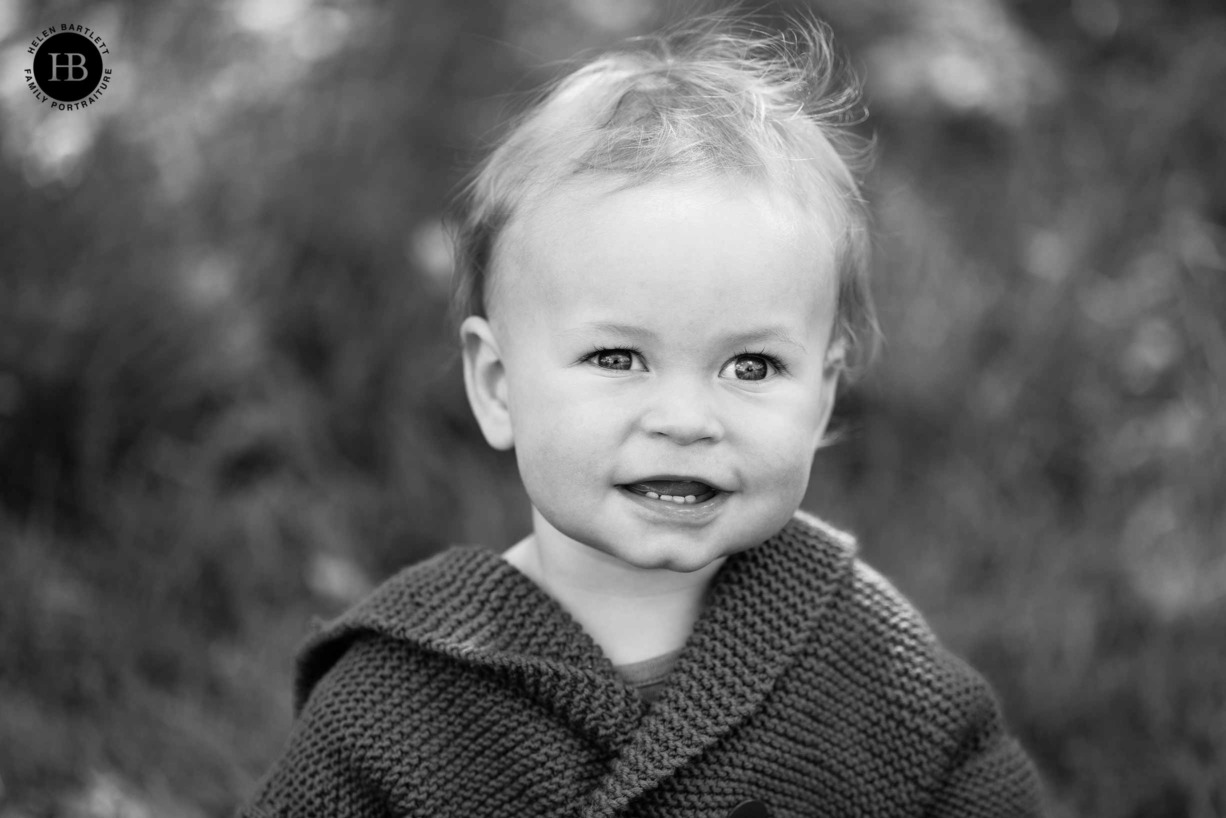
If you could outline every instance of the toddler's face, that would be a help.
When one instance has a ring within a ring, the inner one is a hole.
[[[484,389],[490,400],[472,402],[491,443],[515,446],[521,475],[534,508],[535,536],[591,547],[637,567],[691,571],[765,540],[787,522],[804,495],[815,450],[821,441],[834,397],[838,369],[828,359],[836,292],[832,245],[804,212],[788,200],[730,180],[662,181],[622,190],[586,185],[551,197],[511,226],[498,250],[490,322],[471,317],[464,330],[470,391]]]

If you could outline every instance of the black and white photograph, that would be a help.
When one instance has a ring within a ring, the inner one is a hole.
[[[1226,7],[1218,0],[324,0],[0,0],[0,818],[1226,818]]]

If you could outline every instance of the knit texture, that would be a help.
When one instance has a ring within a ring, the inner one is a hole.
[[[996,700],[984,680],[941,647],[915,611],[887,582],[857,560],[850,538],[800,513],[767,543],[728,558],[713,583],[707,604],[659,699],[645,713],[641,701],[575,621],[537,586],[491,551],[458,547],[402,572],[308,641],[300,656],[295,694],[297,720],[286,751],[241,814],[250,818],[406,816],[642,816],[715,818],[748,798],[764,802],[773,816],[996,818],[1041,815],[1039,788],[1033,766],[1004,728]]]

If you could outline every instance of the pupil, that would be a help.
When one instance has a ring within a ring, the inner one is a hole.
[[[764,360],[757,356],[746,356],[737,360],[735,367],[735,374],[738,379],[747,380],[760,380],[766,377],[767,372],[767,368]]]
[[[628,353],[619,351],[601,353],[598,357],[597,362],[600,367],[605,368],[627,370],[631,369],[631,358]]]

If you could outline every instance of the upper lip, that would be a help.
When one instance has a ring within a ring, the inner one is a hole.
[[[708,486],[715,491],[727,491],[719,483],[708,478],[692,475],[668,474],[662,474],[658,475],[653,475],[627,481],[620,484],[628,486],[644,483],[655,482],[693,482],[702,483]]]

